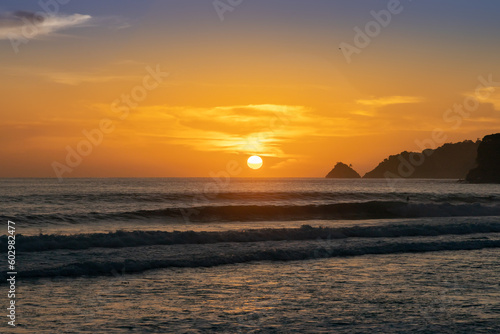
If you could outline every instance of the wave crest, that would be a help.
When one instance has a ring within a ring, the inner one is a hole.
[[[204,232],[182,231],[167,232],[163,231],[120,231],[105,233],[66,235],[49,235],[43,234],[35,236],[17,235],[17,250],[23,252],[35,252],[59,249],[66,249],[81,250],[95,247],[114,248],[132,247],[156,245],[197,244],[208,244],[226,242],[238,242],[286,241],[328,239],[367,238],[384,238],[445,235],[460,235],[480,233],[500,233],[500,222],[496,221],[484,222],[428,224],[423,223],[405,224],[393,224],[373,226],[331,227],[312,227],[308,225],[303,225],[299,228],[286,228],[274,229],[270,228],[233,231]],[[7,247],[7,236],[1,236],[0,241],[0,247]]]

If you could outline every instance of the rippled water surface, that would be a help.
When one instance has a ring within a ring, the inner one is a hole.
[[[59,278],[31,281],[21,287],[22,328],[48,333],[62,330],[93,333],[97,332],[120,333],[124,332],[179,333],[214,332],[244,332],[369,333],[497,333],[500,329],[500,252],[495,250],[441,252],[418,254],[380,255],[285,262],[259,262],[208,268],[164,269],[138,274],[117,273],[111,277],[67,279]]]
[[[0,221],[16,221],[17,315],[19,333],[253,333],[500,333],[500,185],[472,185],[450,180],[403,180],[393,183],[381,180],[279,179],[232,179],[223,181],[208,179],[66,179],[62,184],[50,179],[1,179]],[[7,248],[7,237],[0,234],[0,248]]]

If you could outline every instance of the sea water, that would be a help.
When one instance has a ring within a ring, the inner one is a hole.
[[[500,185],[473,185],[450,180],[402,180],[397,182],[382,180],[280,179],[233,178],[228,180],[164,178],[132,179],[66,179],[61,183],[51,179],[1,179],[1,217],[7,233],[7,219],[16,222],[17,302],[17,331],[29,333],[81,332],[96,333],[149,332],[154,333],[241,332],[288,333],[292,332],[327,333],[394,333],[403,332],[496,333],[500,331]],[[2,236],[0,242],[6,250],[7,237]],[[7,308],[7,297],[0,302]],[[8,326],[6,318],[0,328]]]

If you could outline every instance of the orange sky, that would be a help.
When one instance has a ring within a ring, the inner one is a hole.
[[[429,13],[430,2],[402,4],[403,10],[348,62],[340,43],[354,44],[356,26],[362,27],[373,18],[369,12],[387,9],[387,1],[361,1],[354,5],[321,1],[315,4],[305,1],[279,2],[271,6],[262,1],[246,2],[226,13],[222,22],[212,5],[196,1],[146,1],[140,5],[127,2],[116,11],[97,5],[69,4],[37,24],[37,34],[26,38],[15,53],[11,34],[20,34],[29,17],[16,11],[35,12],[41,10],[31,3],[27,8],[0,8],[0,60],[1,160],[0,177],[66,177],[170,177],[205,176],[225,170],[232,160],[243,166],[236,176],[260,176],[323,177],[338,160],[350,164],[363,175],[389,155],[405,150],[420,150],[418,143],[424,141],[434,148],[444,143],[432,139],[432,131],[438,127],[445,132],[447,142],[475,139],[500,130],[500,69],[498,65],[499,44],[491,42],[499,28],[497,19],[487,14],[499,8],[476,8],[468,4],[446,1],[440,5],[441,11]],[[265,166],[255,172],[246,167],[245,159],[254,154],[262,156]],[[80,158],[67,161],[68,148],[80,154]],[[95,133],[94,143],[89,143],[83,131]],[[446,110],[469,103],[462,113]],[[101,136],[96,132],[104,122],[108,126]]]

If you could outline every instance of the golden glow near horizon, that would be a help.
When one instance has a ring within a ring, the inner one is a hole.
[[[412,151],[467,139],[475,140],[500,129],[500,74],[497,63],[500,46],[491,44],[498,21],[495,16],[480,22],[490,24],[489,29],[470,28],[456,20],[457,10],[482,12],[473,17],[494,13],[497,5],[456,4],[455,15],[447,16],[451,8],[439,12],[444,16],[435,21],[428,14],[431,5],[423,3],[405,3],[397,17],[375,34],[356,36],[354,28],[376,27],[369,12],[386,10],[386,5],[375,2],[248,2],[225,13],[223,22],[212,6],[193,1],[166,2],[146,0],[126,6],[117,1],[112,17],[99,2],[80,2],[63,6],[47,20],[36,19],[28,13],[41,8],[20,8],[25,2],[6,4],[0,11],[0,91],[1,177],[107,177],[153,176],[164,177],[206,176],[225,170],[228,163],[234,161],[244,167],[250,154],[265,157],[265,166],[258,171],[261,177],[323,177],[338,160],[350,164],[362,175],[388,156],[405,150]],[[343,41],[359,49],[348,64],[339,46]],[[23,26],[28,20],[38,29],[25,37]],[[439,33],[434,34],[420,22],[427,19]],[[253,170],[242,168],[236,176],[252,176]],[[432,135],[437,128],[445,133],[437,141]],[[13,33],[25,38],[12,40]]]
[[[257,156],[250,156],[247,161],[247,164],[250,168],[255,170],[261,168],[263,164],[263,161],[261,157]]]

